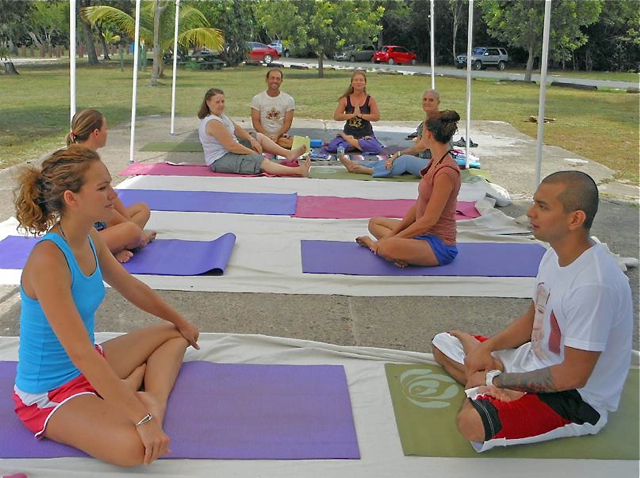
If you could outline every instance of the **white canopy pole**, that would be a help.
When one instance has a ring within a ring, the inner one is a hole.
[[[137,88],[139,52],[140,21],[140,14],[141,0],[136,0],[135,34],[134,45],[133,76],[132,108],[131,115],[131,128],[130,151],[129,163],[134,163],[134,158],[135,130],[136,114]]]
[[[176,89],[178,48],[179,9],[180,5],[180,0],[176,0],[175,23],[174,35],[173,58],[172,92],[171,107],[171,123],[170,134],[173,135],[175,134],[175,109]]]
[[[70,125],[76,112],[76,0],[70,0],[70,46],[69,52],[70,58]]]
[[[435,47],[434,42],[435,37],[434,16],[434,6],[435,0],[431,0],[430,3],[430,45],[431,67],[431,89],[435,89]]]
[[[538,120],[536,163],[535,175],[536,179],[535,188],[541,183],[541,169],[543,142],[546,94],[546,84],[550,27],[551,5],[551,0],[545,0],[544,28],[543,33],[543,46],[541,64],[539,99]]]
[[[471,111],[471,75],[472,57],[471,57],[473,33],[473,14],[474,0],[469,0],[468,27],[467,58],[467,92],[466,99],[467,103],[466,122],[466,136],[465,138],[466,142],[465,146],[466,168],[469,169],[470,157],[469,151],[470,141]]]

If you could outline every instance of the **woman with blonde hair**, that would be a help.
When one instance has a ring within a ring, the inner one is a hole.
[[[426,168],[421,172],[422,178],[418,186],[418,199],[402,220],[379,217],[375,217],[370,220],[368,229],[376,240],[364,235],[355,239],[361,246],[370,248],[372,252],[401,267],[409,265],[432,266],[445,265],[453,261],[458,253],[456,245],[456,222],[455,215],[457,204],[457,197],[461,184],[460,169],[450,153],[449,142],[457,130],[457,123],[460,118],[456,111],[447,110],[427,117],[423,130],[423,138],[432,153],[432,159]]]
[[[94,222],[109,221],[114,213],[115,195],[108,170],[95,152],[80,146],[72,145],[56,152],[42,163],[42,168],[28,168],[23,171],[15,199],[16,215],[21,227],[29,233],[43,236],[33,249],[25,265],[20,282],[21,305],[19,358],[13,395],[17,416],[37,438],[43,437],[77,448],[98,459],[121,466],[147,465],[168,452],[169,440],[162,427],[168,399],[182,364],[184,352],[189,345],[198,348],[198,329],[144,284],[132,276],[117,262],[100,235],[93,228]],[[112,339],[97,345],[94,340],[95,313],[106,294],[103,280],[139,308],[166,321]],[[139,390],[144,381],[144,391]]]
[[[380,113],[375,99],[367,93],[366,87],[367,81],[366,72],[358,70],[353,73],[350,81],[350,85],[342,96],[338,99],[338,103],[333,116],[335,121],[345,121],[344,129],[324,148],[331,153],[335,153],[340,149],[347,151],[355,151],[367,154],[379,154],[382,149],[382,145],[375,136],[371,122],[380,121]]]
[[[96,223],[95,227],[99,231],[110,250],[120,262],[127,262],[133,255],[135,249],[146,246],[150,242],[154,240],[156,235],[156,231],[145,231],[144,227],[150,218],[150,209],[145,203],[138,203],[125,207],[121,200],[116,197],[114,201],[114,214],[108,223]],[[107,120],[100,112],[94,109],[85,109],[75,114],[72,120],[71,131],[66,138],[67,145],[76,144],[83,146],[95,152],[106,145],[108,134]]]

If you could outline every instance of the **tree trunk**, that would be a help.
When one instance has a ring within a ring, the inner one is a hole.
[[[535,50],[533,45],[530,45],[528,53],[528,58],[527,60],[525,73],[524,80],[526,82],[530,82],[532,77],[533,66]]]
[[[83,20],[82,19],[79,14],[79,10],[77,10],[77,15],[81,20],[82,25],[85,38],[85,43],[87,52],[88,60],[89,65],[98,65],[99,63],[94,44],[93,37],[93,32],[90,24]],[[83,0],[77,3],[77,8],[86,7],[91,6],[91,0]]]
[[[323,63],[324,57],[324,51],[319,51],[321,52],[317,52],[318,56],[318,77],[323,79],[324,75]]]
[[[4,64],[5,74],[12,75],[19,75],[14,65],[11,60],[7,61],[4,61]]]
[[[109,55],[109,51],[100,25],[96,25],[98,31],[102,46],[103,50],[103,59],[106,60],[111,60],[111,59]]]
[[[160,0],[155,0],[154,19],[154,41],[152,74],[150,82],[150,86],[158,86],[158,80],[162,73],[162,51],[160,43],[161,34],[160,29],[160,20],[162,14],[169,4]]]

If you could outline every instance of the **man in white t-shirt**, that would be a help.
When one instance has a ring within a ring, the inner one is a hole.
[[[534,203],[527,212],[535,237],[551,246],[541,261],[531,304],[527,312],[493,337],[486,338],[457,331],[435,335],[432,348],[436,360],[453,377],[465,386],[468,398],[458,414],[458,429],[480,453],[493,447],[536,442],[563,437],[597,433],[607,423],[607,414],[617,409],[631,359],[633,316],[631,290],[627,279],[608,252],[590,238],[590,228],[598,207],[598,189],[591,176],[575,171],[561,171],[544,178],[534,196]]]
[[[283,73],[280,69],[274,68],[268,70],[266,76],[267,90],[255,95],[252,100],[251,107],[251,115],[253,126],[256,131],[265,135],[284,148],[291,149],[293,139],[286,134],[291,127],[294,115],[295,105],[294,99],[285,92],[280,91],[280,87],[283,81]]]

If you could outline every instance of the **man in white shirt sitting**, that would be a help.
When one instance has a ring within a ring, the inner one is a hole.
[[[562,171],[550,175],[541,182],[534,196],[534,203],[527,212],[535,237],[551,246],[541,260],[532,302],[528,310],[495,336],[487,338],[457,331],[437,334],[433,340],[434,357],[452,377],[465,386],[469,399],[465,401],[458,415],[458,429],[480,453],[496,446],[530,443],[564,437],[597,433],[606,423],[608,413],[617,409],[631,360],[633,316],[631,290],[627,279],[608,252],[590,238],[590,228],[598,208],[598,190],[593,178],[579,171]]]
[[[252,100],[251,107],[251,115],[253,126],[256,131],[265,135],[284,148],[291,149],[293,139],[286,134],[291,127],[294,115],[295,105],[294,99],[285,92],[280,91],[280,87],[283,81],[283,73],[280,69],[274,68],[268,70],[266,76],[267,90],[255,95]]]

